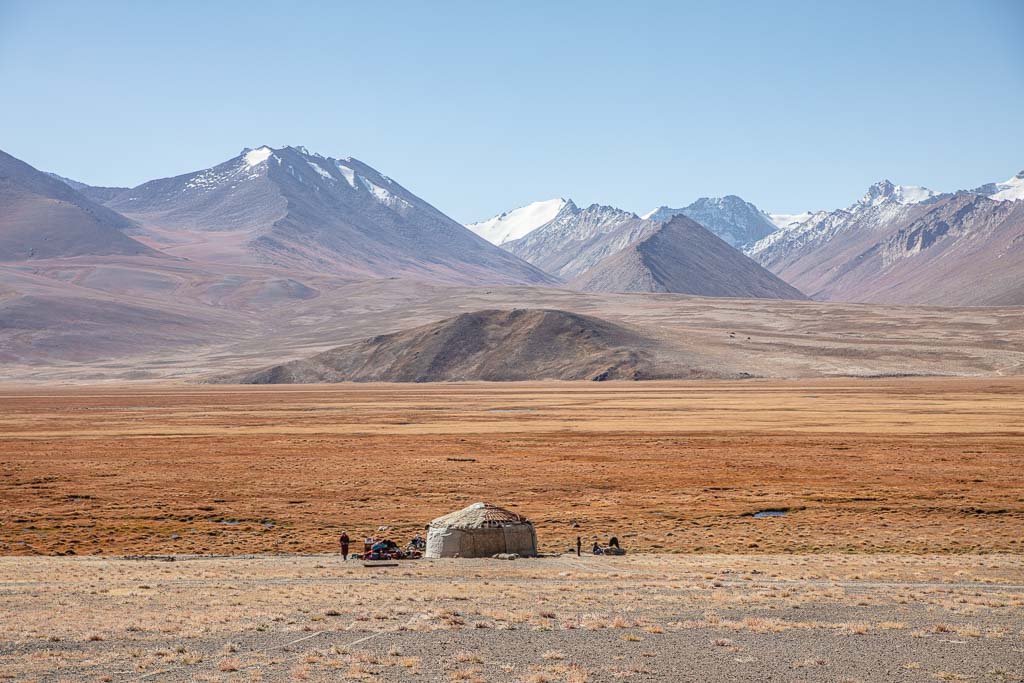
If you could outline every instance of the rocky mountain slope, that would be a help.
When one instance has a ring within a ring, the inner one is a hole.
[[[649,222],[643,220],[634,214],[614,207],[593,204],[585,208],[579,208],[569,199],[553,219],[521,238],[504,243],[503,248],[547,272],[566,279],[574,277],[595,265],[604,258],[624,247],[649,226]],[[605,238],[613,232],[617,237],[612,239]]]
[[[614,253],[570,281],[569,286],[582,291],[603,292],[669,292],[714,297],[805,299],[803,294],[762,267],[691,219],[680,215],[672,218],[666,223],[651,223],[624,248]]]
[[[1013,200],[993,199],[974,192],[940,195],[924,188],[893,185],[889,180],[874,184],[862,198],[847,209],[813,214],[809,220],[772,234],[751,247],[749,253],[762,265],[817,299],[829,300],[944,305],[987,305],[1024,303],[1024,293],[1019,285],[1024,259],[1024,215]],[[979,187],[995,196],[1014,189],[1011,183]]]
[[[312,357],[256,371],[217,378],[215,382],[266,384],[359,381],[418,382],[454,381],[585,380],[644,379],[687,375],[676,363],[656,363],[660,343],[637,330],[590,316],[549,309],[478,310],[404,331],[336,348]]]
[[[0,150],[0,261],[7,261],[88,255],[133,254],[154,254],[153,250],[125,234],[136,226],[127,218],[90,200],[64,183]]]
[[[924,212],[915,212],[887,225],[882,233],[851,243],[855,248],[819,270],[805,270],[801,275],[822,299],[832,300],[943,305],[1024,305],[1024,206],[1024,202],[1001,202],[970,193],[959,193],[940,198]]]
[[[356,159],[337,159],[311,154],[301,147],[259,147],[213,167],[180,176],[152,181],[112,197],[108,205],[140,223],[143,236],[167,252],[202,261],[241,264],[263,264],[356,277],[409,277],[461,283],[491,284],[514,283],[554,283],[555,279],[472,233],[391,179]]]
[[[489,220],[466,226],[544,270],[564,278],[576,277],[602,259],[624,247],[651,224],[665,222],[677,215],[684,215],[693,219],[734,247],[748,246],[777,229],[771,218],[755,206],[733,195],[720,198],[702,198],[686,207],[675,209],[663,206],[641,217],[614,207],[595,204],[581,209],[570,200],[549,200],[504,213]],[[612,233],[627,236],[616,244],[603,237]],[[628,224],[632,232],[620,230]]]
[[[675,209],[663,206],[645,215],[644,218],[659,222],[663,222],[677,215],[683,215],[692,219],[734,247],[740,248],[754,243],[775,231],[777,227],[770,217],[755,206],[734,195],[728,195],[724,197],[712,198],[701,198],[686,207]]]
[[[570,200],[565,203],[554,218],[520,238],[502,243],[502,247],[546,271],[569,280],[571,287],[592,291],[621,292],[667,292],[721,296],[804,298],[800,292],[781,281],[695,221],[667,209],[646,219],[610,206],[594,205],[581,209]],[[737,236],[742,225],[757,235],[776,229],[765,214],[735,196],[720,200],[700,200],[691,207],[696,212],[715,217],[713,223]],[[661,229],[667,223],[673,227]]]
[[[889,225],[919,212],[922,201],[930,201],[935,195],[929,191],[905,191],[903,187],[884,180],[871,186],[860,199],[848,208],[814,213],[805,221],[789,225],[768,235],[744,250],[750,255],[777,274],[783,269],[783,265],[800,259],[801,255],[824,247],[834,251],[840,243],[833,241],[842,236],[857,239],[886,230]]]

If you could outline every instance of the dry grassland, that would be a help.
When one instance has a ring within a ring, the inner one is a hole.
[[[385,524],[400,541],[439,515],[481,499],[512,507],[536,521],[543,550],[562,551],[581,534],[585,542],[618,534],[628,549],[663,552],[823,553],[828,552],[970,553],[1024,552],[1024,379],[919,379],[577,384],[569,383],[243,387],[132,385],[97,387],[6,387],[0,395],[0,554],[250,553],[330,551],[342,527],[355,538]],[[767,509],[789,509],[785,517],[755,520],[750,514]]]

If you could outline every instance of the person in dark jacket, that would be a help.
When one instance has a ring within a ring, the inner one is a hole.
[[[576,544],[577,550],[577,556],[581,558],[581,550],[582,544],[581,537],[577,536]]]
[[[619,548],[619,542],[617,538],[618,537],[612,536],[609,541],[609,547],[612,547]]]
[[[346,531],[343,531],[339,539],[342,554],[345,561],[347,561],[349,550],[350,539]]]

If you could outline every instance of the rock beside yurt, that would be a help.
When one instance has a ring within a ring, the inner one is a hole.
[[[480,502],[433,520],[428,527],[425,558],[457,557],[469,558],[492,557],[499,554],[515,554],[522,557],[537,556],[537,543],[535,530],[532,523],[522,515],[499,507]]]

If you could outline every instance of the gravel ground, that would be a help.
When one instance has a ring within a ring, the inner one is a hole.
[[[1024,558],[1017,555],[946,556],[840,555],[556,557],[519,561],[477,560],[414,561],[390,568],[368,568],[330,555],[215,558],[177,557],[174,561],[83,558],[0,558],[0,678],[11,680],[291,681],[295,680],[522,681],[528,683],[632,680],[685,681],[1024,681]]]

